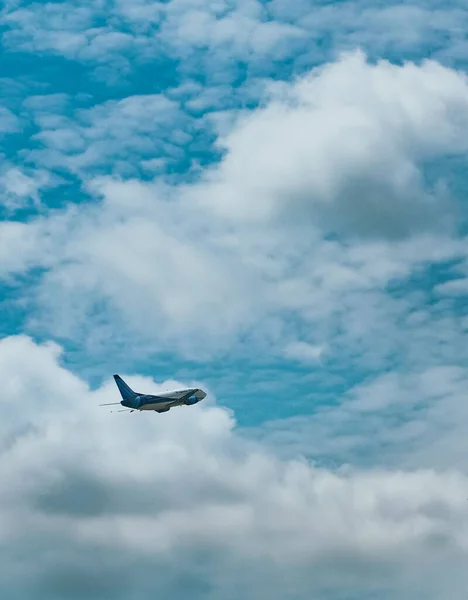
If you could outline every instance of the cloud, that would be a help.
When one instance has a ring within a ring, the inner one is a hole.
[[[27,273],[29,269],[33,269],[37,267],[46,267],[50,264],[49,260],[50,256],[49,254],[50,246],[48,238],[43,232],[40,226],[32,226],[25,223],[9,221],[0,222],[0,275],[1,279],[5,279],[11,276]]]
[[[454,178],[449,164],[441,168],[435,182],[428,182],[428,164],[465,152],[468,117],[468,86],[464,75],[431,62],[398,66],[383,61],[372,65],[361,53],[346,55],[290,84],[271,85],[262,107],[224,120],[218,143],[225,154],[209,168],[202,169],[188,182],[173,176],[142,182],[132,178],[169,154],[172,146],[184,153],[207,122],[193,126],[176,91],[173,100],[162,95],[134,96],[64,115],[66,98],[36,98],[27,104],[41,130],[35,137],[44,147],[26,155],[40,169],[60,166],[78,177],[90,201],[28,224],[48,243],[40,242],[34,264],[48,268],[30,293],[35,312],[27,320],[33,331],[81,342],[88,351],[135,339],[135,351],[173,351],[200,360],[224,352],[262,352],[268,346],[279,356],[290,339],[305,339],[313,346],[326,346],[333,356],[381,368],[401,346],[402,332],[396,325],[424,306],[412,278],[419,271],[466,257],[466,243],[454,230],[460,207],[449,191]],[[403,298],[391,290],[407,282],[416,294]],[[114,178],[96,176],[106,171],[113,170]],[[404,345],[415,359],[414,345]],[[51,263],[51,244],[58,248]]]
[[[4,39],[9,46],[23,51],[36,52],[52,51],[70,58],[85,60],[100,60],[104,54],[104,61],[114,52],[124,50],[131,44],[132,36],[119,32],[114,31],[110,28],[93,26],[101,13],[100,2],[95,2],[86,7],[79,6],[72,2],[65,5],[50,3],[45,4],[33,3],[28,7],[7,11],[3,16],[3,24],[11,30],[4,34]]]
[[[398,66],[383,62],[371,66],[362,54],[356,53],[344,57],[336,63],[319,68],[293,84],[272,86],[271,97],[265,107],[239,118],[232,131],[217,141],[227,154],[221,165],[206,175],[207,186],[200,191],[204,204],[227,218],[257,222],[290,221],[295,225],[320,226],[326,233],[351,234],[391,237],[400,237],[435,224],[439,230],[444,217],[450,209],[447,199],[437,193],[437,189],[425,188],[424,164],[436,157],[465,152],[465,134],[468,124],[468,88],[466,76],[430,62],[417,66],[413,64]]]
[[[464,278],[459,278],[461,279],[452,280],[444,283],[437,286],[437,291],[442,294],[459,295],[466,295],[468,292],[468,280]]]
[[[131,60],[141,63],[149,62],[156,57],[173,58],[184,61],[180,67],[192,69],[197,60],[190,57],[198,51],[215,54],[216,60],[208,59],[212,66],[206,72],[216,79],[231,82],[239,61],[251,62],[260,66],[263,60],[275,61],[288,59],[296,47],[305,44],[306,32],[293,25],[271,19],[262,3],[254,1],[235,3],[232,7],[224,4],[208,6],[204,2],[180,0],[156,5],[146,2],[129,3],[117,1],[105,6],[100,2],[92,2],[85,8],[75,2],[57,5],[33,3],[27,7],[7,10],[2,20],[7,30],[2,36],[7,48],[29,52],[44,52],[62,55],[72,60],[109,66],[118,72],[119,80],[130,71]]]
[[[10,211],[14,211],[26,207],[31,204],[37,208],[41,204],[40,191],[45,188],[53,186],[60,180],[47,171],[43,170],[34,170],[27,172],[13,165],[6,164],[2,169],[0,166],[0,205],[2,205]]]
[[[62,220],[52,220],[51,238],[62,247],[61,259],[42,277],[36,292],[40,310],[37,323],[41,329],[50,317],[59,335],[81,339],[89,324],[101,315],[106,326],[114,317],[120,324],[119,331],[111,334],[116,342],[123,342],[131,336],[161,350],[169,344],[185,353],[200,358],[236,334],[242,319],[252,319],[251,309],[254,305],[254,297],[246,292],[252,277],[251,273],[242,271],[241,265],[203,234],[204,224],[196,219],[190,220],[176,203],[168,203],[165,197],[158,194],[158,189],[135,181],[121,183],[105,179],[95,182],[96,189],[104,198],[104,203],[65,213]],[[66,310],[60,307],[63,297],[69,297]],[[49,294],[53,288],[56,301]],[[42,222],[48,232],[50,224]],[[77,285],[81,292],[76,295]]]
[[[412,369],[408,360],[406,368],[375,374],[336,397],[332,406],[312,406],[309,414],[264,423],[261,428],[249,430],[249,436],[254,436],[288,456],[300,453],[314,458],[322,465],[345,463],[366,468],[376,464],[392,468],[419,469],[434,468],[441,472],[455,468],[465,471],[465,452],[464,433],[468,425],[468,413],[465,402],[465,391],[468,384],[465,366],[450,364],[426,365]],[[462,365],[466,364],[466,357],[462,358]]]
[[[361,48],[374,57],[406,57],[412,59],[430,55],[452,65],[464,60],[463,24],[467,22],[465,13],[455,0],[442,7],[429,7],[420,2],[404,5],[396,3],[377,6],[369,0],[357,0],[344,3],[311,5],[305,2],[290,3],[280,0],[266,4],[253,0],[240,0],[210,4],[199,0],[173,0],[167,3],[156,3],[140,0],[130,3],[120,0],[105,3],[95,0],[84,6],[77,2],[18,5],[14,2],[4,10],[3,23],[6,30],[3,34],[3,44],[10,50],[56,54],[93,66],[95,75],[119,86],[124,78],[133,74],[131,65],[149,64],[156,58],[171,61],[171,66],[183,74],[201,74],[213,84],[232,84],[246,75],[250,78],[269,76],[283,77],[335,58],[336,52]]]
[[[451,297],[464,296],[468,291],[468,282],[467,278],[468,270],[468,261],[462,261],[456,263],[452,268],[449,274],[450,278],[443,282],[439,283],[434,287],[437,294],[448,297],[453,296]]]
[[[298,47],[302,47],[307,37],[306,32],[294,25],[271,19],[265,6],[259,2],[237,2],[233,6],[219,5],[208,6],[201,2],[189,0],[178,0],[167,5],[165,17],[161,24],[161,33],[164,39],[181,58],[188,59],[189,64],[195,60],[189,55],[197,50],[216,52],[216,60],[208,59],[214,71],[209,78],[231,82],[232,74],[238,70],[238,61],[250,64],[253,68],[261,66],[262,61],[278,61],[287,60]],[[188,68],[182,64],[182,69]]]
[[[41,128],[31,139],[40,148],[27,150],[25,157],[27,161],[52,169],[65,169],[86,179],[95,171],[108,173],[110,163],[112,173],[132,176],[139,172],[139,163],[146,158],[154,159],[158,157],[178,159],[183,152],[182,147],[191,141],[191,135],[183,130],[187,125],[187,117],[180,111],[178,103],[160,94],[127,97],[117,101],[111,100],[87,109],[77,109],[69,117],[63,107],[54,110],[55,98],[34,98],[25,103],[33,121]],[[70,103],[77,99],[59,98],[60,104]]]
[[[306,589],[317,598],[341,597],[351,585],[356,592],[426,593],[428,598],[454,598],[463,584],[463,563],[467,540],[466,500],[468,481],[462,472],[361,470],[331,471],[297,460],[284,460],[237,435],[232,413],[217,406],[212,397],[196,407],[171,411],[163,419],[149,415],[109,415],[98,403],[115,401],[116,389],[109,381],[94,391],[60,365],[61,349],[53,343],[39,346],[24,336],[3,339],[0,344],[0,374],[4,389],[0,470],[3,483],[0,498],[4,550],[9,549],[0,584],[6,593],[10,573],[23,572],[14,587],[31,598],[54,597],[98,598],[107,593],[114,597],[145,594],[151,585],[174,593],[174,578],[189,583],[193,577],[203,584],[198,597],[232,599],[234,591],[263,597],[280,598],[286,593],[302,595]],[[165,387],[146,378],[128,376],[129,383],[153,392]],[[18,552],[20,546],[34,549],[36,560]],[[74,584],[83,578],[87,586]]]
[[[291,359],[306,362],[304,363],[310,362],[314,363],[320,360],[323,354],[324,350],[322,347],[312,345],[302,341],[296,341],[287,345],[284,352],[286,357]]]
[[[19,119],[6,107],[2,106],[0,109],[0,135],[2,138],[5,134],[16,133],[19,129]]]

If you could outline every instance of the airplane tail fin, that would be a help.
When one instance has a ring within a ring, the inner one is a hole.
[[[134,399],[138,394],[133,391],[124,381],[118,374],[114,374],[113,376],[117,386],[124,401],[128,401]]]

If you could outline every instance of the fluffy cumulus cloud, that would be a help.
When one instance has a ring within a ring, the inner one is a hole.
[[[13,585],[14,597],[63,598],[143,597],[156,591],[182,597],[189,593],[196,597],[231,599],[248,593],[260,598],[298,597],[343,598],[358,586],[362,594],[381,592],[383,597],[457,598],[466,583],[461,576],[468,540],[466,501],[468,479],[462,473],[427,470],[400,472],[345,470],[330,471],[298,460],[282,460],[236,434],[234,417],[210,396],[202,405],[174,410],[166,415],[112,414],[97,404],[115,401],[117,390],[109,381],[95,391],[60,365],[61,351],[55,344],[38,345],[21,335],[4,339],[0,344],[0,371],[4,393],[1,439],[1,454],[2,586]],[[155,383],[149,378],[129,376],[129,383],[153,392],[178,382]]]
[[[328,233],[346,232],[382,236],[401,236],[437,222],[437,227],[450,208],[444,189],[425,189],[424,165],[432,159],[466,151],[465,133],[468,127],[468,83],[464,74],[451,71],[436,63],[393,65],[383,62],[371,66],[361,53],[347,56],[337,63],[321,68],[295,83],[274,86],[266,106],[239,119],[234,128],[218,142],[227,150],[226,159],[210,178],[204,198],[215,209],[230,217],[263,222],[273,219],[286,220],[292,215],[295,226],[309,214],[308,227],[319,224]]]

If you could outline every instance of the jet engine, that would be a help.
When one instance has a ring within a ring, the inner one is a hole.
[[[189,406],[197,403],[201,400],[198,398],[194,395],[191,396],[185,400],[185,404]]]

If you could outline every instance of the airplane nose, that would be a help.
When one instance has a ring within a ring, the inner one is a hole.
[[[195,393],[194,395],[200,400],[202,400],[206,397],[206,393],[202,390],[198,389]]]

